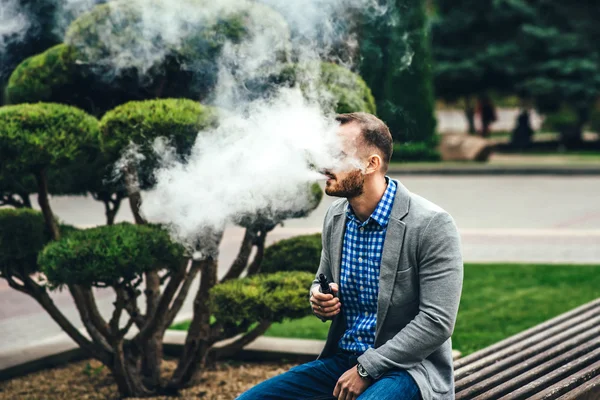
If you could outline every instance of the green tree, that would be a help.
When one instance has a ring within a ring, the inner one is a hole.
[[[71,163],[85,165],[94,161],[99,152],[99,137],[98,122],[95,118],[76,108],[64,105],[49,103],[40,103],[0,107],[0,176],[31,176],[35,179],[39,204],[53,239],[58,239],[60,235],[57,223],[53,216],[48,199],[48,170],[53,168],[60,169]]]
[[[276,31],[284,43],[289,36],[289,29],[283,17],[265,5],[249,2],[247,7],[235,13],[229,13],[223,8],[222,13],[209,18],[203,17],[190,21],[191,26],[179,27],[182,35],[177,42],[167,41],[158,28],[152,37],[148,32],[148,24],[144,17],[147,10],[140,8],[140,3],[120,0],[97,6],[87,13],[74,20],[67,30],[64,43],[23,61],[13,72],[6,90],[8,103],[50,101],[74,105],[98,117],[117,106],[126,102],[160,98],[187,98],[202,102],[211,95],[217,81],[219,67],[217,61],[225,42],[238,43],[248,38],[252,29],[268,28]],[[183,0],[179,7],[196,12],[206,6],[201,0]],[[158,15],[169,4],[163,1],[152,1],[144,6],[151,7],[151,12]],[[279,51],[283,60],[288,56],[284,45]]]
[[[435,13],[432,19],[432,34],[436,96],[451,102],[463,99],[470,133],[475,133],[474,117],[475,113],[473,98],[481,97],[491,91],[503,94],[526,94],[517,86],[524,76],[526,51],[519,44],[517,39],[524,23],[535,21],[535,10],[524,1],[464,0],[453,1],[445,0],[437,0]]]
[[[534,2],[535,18],[532,22],[524,24],[521,30],[518,43],[526,54],[526,70],[524,79],[519,82],[518,89],[533,98],[538,109],[543,113],[555,113],[562,109],[562,116],[558,119],[565,121],[565,116],[576,114],[573,123],[562,128],[563,140],[567,145],[576,145],[580,143],[584,125],[588,122],[591,110],[600,94],[600,51],[596,42],[600,36],[597,21],[600,16],[600,10],[597,6],[585,1],[576,1],[563,4],[546,0],[538,0]]]
[[[435,143],[435,126],[433,89],[429,37],[426,18],[425,3],[417,0],[392,0],[388,1],[389,11],[384,15],[377,18],[365,17],[359,27],[360,45],[360,73],[373,92],[377,105],[378,114],[389,126],[395,140],[402,142],[423,142],[431,146]]]

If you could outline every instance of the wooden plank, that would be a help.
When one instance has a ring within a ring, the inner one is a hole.
[[[583,305],[568,312],[562,314],[556,317],[522,332],[505,339],[497,343],[462,358],[454,362],[454,366],[455,370],[459,369],[475,361],[479,360],[517,343],[518,343],[524,339],[545,331],[562,323],[572,318],[587,312],[595,308],[600,307],[600,298]]]
[[[600,399],[600,377],[597,377],[572,390],[558,398],[557,400],[596,400]]]
[[[530,399],[530,397],[563,380],[597,362],[600,361],[600,349],[597,349],[568,363],[524,386],[500,398],[503,400],[517,400]]]
[[[493,400],[513,391],[574,360],[600,347],[600,327],[586,332],[545,352],[505,370],[461,391],[456,394],[456,399],[470,399],[476,397],[481,400]]]
[[[597,380],[600,374],[600,360],[594,364],[584,369],[573,375],[572,375],[553,385],[549,388],[529,398],[529,400],[554,400],[587,382],[591,381],[592,379]]]
[[[556,337],[565,331],[572,332],[573,337],[579,332],[586,329],[600,321],[600,306],[568,320],[545,331],[538,333],[531,337],[525,338],[521,341],[487,356],[466,365],[454,371],[455,381],[458,382],[464,377],[502,360],[516,354],[524,351],[546,340]]]

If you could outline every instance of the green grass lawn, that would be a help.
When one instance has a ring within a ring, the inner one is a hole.
[[[600,297],[600,266],[492,264],[466,264],[463,290],[459,312],[453,338],[453,347],[466,355],[526,329],[596,298]],[[330,323],[324,323],[312,316],[275,324],[266,332],[267,336],[315,339],[325,339]],[[177,329],[187,329],[188,322],[173,327]]]

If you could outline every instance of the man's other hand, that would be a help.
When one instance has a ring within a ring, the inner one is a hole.
[[[319,287],[315,287],[312,291],[312,294],[310,299],[314,313],[324,318],[331,318],[339,313],[341,309],[341,304],[338,297],[335,297],[331,294],[324,294],[319,291]],[[330,283],[330,287],[334,293],[334,294],[338,294],[339,288],[336,283]]]
[[[333,396],[340,400],[355,400],[370,386],[372,382],[371,378],[363,378],[359,375],[356,367],[353,367],[345,372],[338,380],[333,393]]]

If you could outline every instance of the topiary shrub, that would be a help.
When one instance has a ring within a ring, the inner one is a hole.
[[[218,113],[216,109],[204,106],[194,101],[185,99],[161,99],[157,100],[135,101],[124,104],[106,113],[100,122],[101,138],[103,150],[110,164],[117,162],[132,142],[136,147],[135,151],[143,156],[143,160],[128,160],[121,164],[123,177],[125,181],[130,202],[137,223],[144,221],[138,211],[141,200],[139,189],[149,187],[154,184],[153,174],[158,162],[157,156],[153,149],[153,139],[160,137],[166,137],[174,147],[178,154],[184,156],[189,154],[197,136],[198,132],[215,126],[218,121]]]
[[[42,53],[28,58],[19,64],[10,76],[6,90],[6,96],[7,102],[13,104],[35,102],[41,101],[46,102],[50,101],[69,104],[77,104],[76,95],[85,87],[79,87],[80,69],[77,65],[77,56],[74,48],[60,43]]]
[[[235,327],[248,326],[257,321],[281,322],[285,318],[300,318],[310,314],[310,307],[307,307],[307,290],[314,278],[314,274],[307,272],[297,272],[286,271],[270,274],[260,274],[245,278],[233,280],[217,285],[211,289],[211,309],[217,324],[221,324],[225,327],[231,326]]]
[[[310,64],[301,66],[297,64],[290,64],[283,67],[279,73],[271,75],[268,79],[268,83],[259,84],[255,82],[251,87],[260,95],[268,94],[278,87],[283,86],[289,87],[299,85],[306,96],[317,101],[324,107],[338,113],[356,112],[361,111],[376,114],[375,100],[370,89],[360,76],[345,68],[336,64],[325,62],[318,64]],[[314,85],[314,74],[319,76],[316,87]]]
[[[432,144],[421,142],[407,142],[407,143],[394,144],[394,150],[392,156],[392,162],[417,162],[436,161],[440,161],[441,157],[436,148],[436,144]]]
[[[101,286],[101,287],[118,285],[122,281],[128,282],[141,279],[143,272],[172,267],[180,267],[184,260],[184,251],[181,246],[172,242],[167,232],[155,226],[121,223],[111,226],[104,226],[78,231],[61,240],[50,243],[39,255],[38,263],[51,284],[56,287],[67,285]]]
[[[269,32],[276,40],[275,52],[281,53],[281,57],[287,57],[290,33],[286,22],[282,16],[267,6],[248,1],[242,1],[234,8],[213,4],[209,8],[203,0],[184,0],[177,3],[178,18],[173,17],[173,5],[163,1],[141,1],[117,0],[104,5],[99,5],[73,22],[67,31],[65,42],[78,50],[83,62],[87,63],[98,79],[107,84],[126,87],[128,92],[138,94],[131,98],[182,97],[200,100],[207,98],[217,81],[219,66],[217,62],[225,42],[237,43],[250,38],[253,31]]]
[[[7,277],[14,273],[18,276],[25,276],[40,270],[37,261],[38,255],[44,247],[51,239],[50,233],[45,225],[43,216],[40,212],[25,208],[20,209],[2,208],[0,212],[0,274]],[[68,236],[78,230],[71,226],[61,224],[60,226],[63,236]]]
[[[50,238],[49,234],[45,228],[44,219],[41,213],[30,209],[11,209],[5,208],[0,210],[0,269],[3,275],[7,276],[12,273],[16,273],[20,276],[28,275],[38,270],[37,265],[37,258],[38,254],[43,248]]]
[[[185,99],[161,99],[157,100],[134,101],[121,105],[110,111],[100,120],[100,128],[103,148],[108,153],[118,157],[123,150],[132,142],[140,146],[140,151],[147,157],[151,157],[153,153],[151,148],[153,139],[159,137],[167,137],[182,154],[189,153],[199,132],[216,126],[218,119],[218,113],[215,108],[204,106],[197,102]]]
[[[99,141],[98,120],[75,107],[51,103],[36,103],[0,107],[0,175],[13,174],[20,175],[31,174],[35,177],[38,190],[38,199],[47,225],[54,239],[58,238],[60,234],[48,201],[48,169],[65,167],[72,163],[83,165],[91,164],[99,154]]]
[[[322,247],[322,242],[321,233],[298,236],[276,242],[265,249],[265,254],[261,269],[261,273],[272,273],[280,271],[303,271],[312,273],[314,277],[319,265]]]

